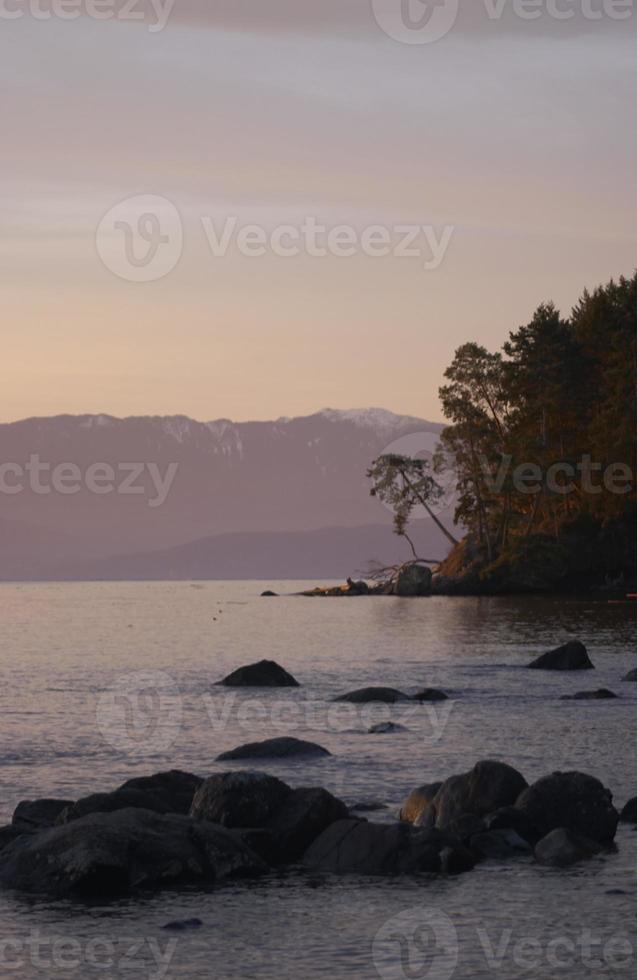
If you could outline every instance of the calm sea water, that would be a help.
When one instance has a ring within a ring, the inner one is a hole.
[[[351,804],[374,801],[386,807],[372,819],[393,820],[403,798],[417,785],[466,770],[481,758],[497,758],[517,766],[530,781],[555,769],[581,769],[605,781],[620,806],[637,793],[634,745],[637,686],[619,682],[637,663],[637,605],[612,605],[587,601],[437,598],[423,600],[259,598],[263,583],[0,584],[2,676],[0,687],[0,823],[7,823],[20,799],[49,796],[74,797],[118,786],[125,778],[175,767],[206,775],[228,767],[213,762],[216,755],[243,742],[286,733],[318,741],[334,754],[325,760],[266,766],[293,785],[323,785]],[[0,894],[0,975],[21,977],[240,978],[427,978],[608,977],[637,975],[637,831],[622,827],[616,854],[556,873],[526,861],[488,862],[461,878],[344,879],[278,874],[255,883],[230,884],[209,894],[166,894],[104,906],[36,901]],[[333,695],[371,683],[411,688],[439,685],[453,697],[444,705],[358,708],[330,703]],[[266,657],[279,661],[302,682],[302,688],[283,692],[228,691],[212,685],[234,667]],[[524,670],[531,656],[573,637],[585,641],[598,670],[566,676]],[[606,686],[622,695],[616,702],[561,703],[560,694]],[[173,936],[160,928],[168,921],[195,916],[203,921],[202,928]],[[367,734],[369,726],[384,719],[400,722],[408,731],[384,736]],[[299,590],[304,583],[267,583],[280,593]]]

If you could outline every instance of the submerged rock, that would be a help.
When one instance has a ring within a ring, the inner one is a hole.
[[[436,795],[442,786],[442,782],[434,782],[419,787],[410,794],[403,804],[399,814],[400,820],[414,824],[417,822],[421,822],[428,812]]]
[[[370,703],[393,703],[409,701],[411,699],[407,695],[395,689],[383,687],[369,687],[367,688],[359,689],[334,698],[334,702],[345,702],[357,704]]]
[[[595,668],[589,657],[585,645],[578,641],[572,641],[539,657],[528,665],[530,669],[565,671],[587,670]]]
[[[190,918],[190,919],[171,921],[161,927],[163,930],[172,931],[185,931],[199,928],[203,926],[202,920],[198,918]]]
[[[565,695],[561,697],[561,700],[584,700],[588,701],[593,700],[603,700],[616,699],[619,697],[615,693],[607,689],[599,689],[595,691],[587,691],[581,692],[571,695]]]
[[[631,671],[623,678],[623,682],[637,682],[637,668]]]
[[[557,828],[539,841],[535,849],[535,857],[539,863],[555,867],[567,867],[579,861],[590,858],[601,851],[599,844],[566,828]]]
[[[433,818],[437,827],[447,827],[461,815],[468,814],[484,816],[500,808],[514,804],[523,790],[528,786],[523,776],[511,766],[500,762],[487,760],[477,763],[471,771],[461,775],[451,777],[444,782],[432,803]]]
[[[278,597],[278,594],[270,590],[267,590],[261,593],[261,597]]]
[[[408,730],[405,726],[391,722],[384,722],[373,725],[368,731],[368,734],[392,734],[404,732]]]
[[[426,688],[414,695],[412,699],[421,703],[428,702],[437,702],[449,700],[448,695],[438,689],[432,688]]]
[[[289,673],[274,661],[263,660],[256,663],[238,668],[223,679],[218,685],[238,687],[300,687],[299,682]]]
[[[11,889],[57,897],[106,898],[127,895],[137,890],[171,888],[178,886],[208,886],[229,876],[261,873],[266,870],[265,864],[234,835],[223,828],[175,814],[163,815],[137,808],[109,813],[95,813],[68,824],[20,838],[0,852],[0,884]]]
[[[191,810],[192,817],[232,828],[252,828],[265,827],[270,819],[285,801],[292,791],[288,785],[275,777],[261,772],[237,771],[214,775],[205,781],[195,795]]]
[[[218,755],[216,761],[238,760],[242,759],[299,758],[313,758],[331,756],[330,752],[316,743],[289,737],[278,737],[259,742],[249,743]]]
[[[516,802],[516,806],[539,831],[542,836],[548,835],[551,831],[562,828],[604,844],[611,842],[615,838],[619,815],[612,802],[612,794],[597,778],[578,772],[556,772],[539,780],[523,791]]]

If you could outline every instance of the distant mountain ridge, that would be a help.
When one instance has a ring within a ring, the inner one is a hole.
[[[444,426],[411,416],[401,416],[380,408],[341,410],[326,409],[311,416],[236,423],[225,418],[203,423],[181,415],[119,418],[105,414],[32,418],[0,426],[0,463],[25,464],[33,454],[52,467],[70,462],[84,474],[93,464],[154,466],[163,474],[172,464],[177,468],[174,480],[163,506],[149,507],[153,489],[147,471],[139,481],[141,494],[96,494],[83,487],[77,494],[35,494],[29,486],[17,494],[0,493],[0,578],[46,574],[54,576],[70,563],[98,562],[110,557],[163,551],[220,535],[255,533],[271,534],[388,525],[391,518],[379,502],[370,497],[366,472],[372,460],[397,439],[421,433],[439,434]]]

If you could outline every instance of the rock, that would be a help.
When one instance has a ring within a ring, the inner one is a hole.
[[[637,682],[637,668],[631,671],[623,678],[623,682]]]
[[[393,734],[407,731],[408,730],[405,726],[391,722],[384,722],[372,726],[368,731],[369,734]]]
[[[348,809],[344,803],[322,788],[298,788],[291,792],[269,820],[267,826],[274,836],[285,863],[297,861],[311,845],[313,841],[333,823],[349,818]]]
[[[261,593],[261,597],[278,597],[278,594],[272,591],[268,590],[265,591]]]
[[[162,815],[137,808],[109,813],[95,813],[68,824],[19,838],[0,853],[0,883],[5,887],[31,893],[62,897],[96,898],[102,901],[109,897],[124,896],[138,890],[195,886],[208,887],[215,882],[231,876],[262,873],[267,866],[235,836],[223,828],[175,814]]]
[[[237,771],[214,775],[205,781],[195,795],[191,810],[191,817],[233,828],[250,828],[265,827],[270,819],[281,806],[292,791],[288,785],[277,778],[261,772]]]
[[[300,686],[294,677],[274,661],[263,660],[257,663],[241,667],[234,671],[217,684],[219,685],[238,687],[296,687]]]
[[[370,703],[386,703],[390,704],[399,702],[410,701],[409,697],[405,694],[395,689],[383,687],[370,687],[359,689],[337,697],[333,699],[336,702],[345,702],[357,704]]]
[[[0,852],[6,847],[19,837],[23,835],[26,832],[12,825],[8,825],[0,828]]]
[[[49,828],[53,826],[61,812],[72,805],[73,801],[52,799],[42,799],[33,801],[24,801],[18,804],[12,819],[12,825],[21,832],[27,832],[35,830]]]
[[[628,802],[622,810],[619,818],[621,822],[628,823],[637,824],[637,796]]]
[[[433,801],[432,806],[436,827],[448,827],[461,815],[469,813],[479,816],[484,816],[501,807],[512,805],[527,786],[526,779],[512,767],[499,761],[479,761],[471,771],[462,775],[451,777],[444,782]]]
[[[353,873],[367,875],[376,875],[439,871],[441,866],[439,847],[429,839],[427,831],[419,831],[403,823],[383,825],[352,819],[335,822],[317,838],[304,855],[303,864],[310,869],[338,874]]]
[[[600,847],[596,842],[577,834],[566,828],[555,828],[536,845],[535,856],[538,862],[545,865],[556,867],[567,867],[581,860],[588,859],[600,852]]]
[[[355,595],[361,596],[370,594],[370,589],[367,582],[361,580],[355,581],[348,577],[346,588],[349,592]]]
[[[189,919],[172,921],[161,927],[163,930],[172,931],[185,931],[199,928],[203,926],[202,920],[198,918],[191,918]]]
[[[441,691],[433,688],[426,688],[414,695],[412,699],[419,702],[439,702],[449,700],[448,695]]]
[[[259,742],[249,743],[218,755],[215,761],[221,761],[247,759],[272,759],[309,758],[324,757],[332,755],[327,750],[318,744],[289,737],[278,737]]]
[[[582,836],[587,837],[604,844],[611,842],[615,837],[619,816],[612,802],[612,794],[597,778],[577,772],[556,772],[541,779],[524,790],[516,802],[516,806],[538,829],[542,837],[559,828],[564,828]]]
[[[425,566],[416,564],[411,564],[402,568],[397,577],[393,589],[393,594],[402,597],[420,597],[430,595],[432,583],[432,573],[431,569]]]
[[[469,848],[461,846],[447,846],[442,849],[440,853],[441,869],[443,873],[454,875],[469,872],[476,866],[476,858]]]
[[[530,669],[569,671],[595,669],[589,657],[585,646],[580,641],[572,641],[541,656],[529,664]]]
[[[350,813],[360,813],[377,812],[387,808],[386,804],[376,801],[362,801],[350,806]]]
[[[530,855],[534,852],[532,846],[515,831],[511,829],[500,829],[487,831],[474,835],[470,841],[471,848],[483,858],[492,859],[505,859],[518,856]]]
[[[445,829],[461,841],[467,843],[474,836],[484,832],[486,828],[483,819],[474,813],[465,813],[455,818]]]
[[[148,810],[156,813],[163,814],[170,812],[164,801],[149,793],[133,789],[119,789],[109,793],[96,793],[83,798],[65,808],[59,815],[56,822],[59,825],[70,823],[94,813],[109,813],[127,809],[135,809]]]
[[[436,795],[442,786],[442,782],[433,782],[435,783],[426,784],[414,790],[405,801],[399,813],[399,819],[406,822],[414,824],[421,821],[427,814]]]
[[[133,790],[151,794],[155,799],[157,804],[166,808],[166,812],[180,813],[185,815],[189,813],[195,793],[203,782],[202,778],[196,775],[179,770],[172,770],[167,772],[162,772],[146,777],[135,777],[125,782],[118,790],[123,791]]]
[[[600,700],[617,699],[619,697],[614,693],[607,689],[601,689],[594,691],[587,691],[581,692],[571,695],[565,695],[561,697],[561,700]]]
[[[514,806],[507,806],[499,809],[484,817],[485,830],[513,830],[533,847],[543,835],[525,814]]]
[[[267,865],[272,867],[284,863],[284,858],[274,834],[267,828],[260,827],[256,828],[239,828],[234,831],[240,838],[245,845],[262,859]]]

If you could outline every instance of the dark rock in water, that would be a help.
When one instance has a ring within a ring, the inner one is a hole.
[[[341,874],[349,873],[376,875],[439,871],[441,866],[440,849],[429,837],[427,831],[418,831],[403,823],[383,825],[352,819],[335,822],[317,838],[304,855],[303,864],[310,869]]]
[[[621,812],[619,820],[625,823],[637,824],[637,796],[627,803]]]
[[[68,824],[19,838],[0,853],[0,884],[6,888],[57,897],[106,898],[127,895],[137,890],[171,888],[179,886],[207,886],[229,876],[262,873],[267,867],[235,835],[221,827],[174,814],[162,815],[136,808],[109,813],[95,813]]]
[[[246,846],[261,858],[268,866],[276,866],[284,863],[284,857],[274,834],[269,829],[262,827],[256,828],[241,828],[234,831]]]
[[[393,703],[402,702],[410,700],[407,695],[395,689],[383,687],[369,687],[346,693],[333,699],[336,702],[345,702],[357,704],[368,703]]]
[[[251,828],[264,827],[275,813],[283,804],[292,791],[288,785],[275,777],[261,772],[238,771],[214,775],[205,781],[195,795],[190,815],[195,818],[233,828]]]
[[[407,731],[406,726],[391,722],[384,722],[372,726],[368,731],[369,734],[393,734]]]
[[[602,700],[617,699],[618,697],[615,693],[607,689],[600,689],[595,691],[587,691],[581,692],[571,695],[565,695],[561,697],[561,700],[584,700],[588,701],[593,700]]]
[[[201,778],[187,773],[173,771],[152,776],[131,779],[112,792],[92,794],[65,808],[59,815],[56,822],[64,824],[96,812],[106,813],[131,808],[150,810],[157,813],[175,813],[188,814],[196,791],[203,782]]]
[[[194,794],[203,782],[202,778],[196,775],[179,770],[173,770],[166,772],[162,772],[146,777],[138,777],[128,780],[118,790],[122,792],[131,790],[152,794],[158,806],[148,807],[155,810],[160,805],[166,808],[166,812],[180,813],[187,815],[190,811]]]
[[[451,875],[461,874],[471,871],[475,866],[477,862],[475,856],[469,848],[461,846],[448,846],[443,848],[440,853],[441,867],[441,872]]]
[[[286,864],[298,860],[317,837],[336,821],[348,819],[348,808],[344,803],[322,788],[300,788],[292,791],[268,822],[268,828],[274,835]]]
[[[330,752],[316,743],[289,737],[278,737],[237,747],[236,749],[225,752],[216,757],[216,761],[221,761],[247,759],[265,759],[280,758],[285,759],[296,758],[313,758],[331,756]]]
[[[439,702],[449,700],[448,695],[441,691],[433,688],[426,688],[414,695],[413,700],[420,702]]]
[[[351,813],[360,813],[377,812],[387,808],[386,804],[376,801],[362,801],[355,804],[349,808]]]
[[[238,687],[296,687],[300,686],[294,677],[274,661],[263,660],[257,663],[241,667],[234,671],[217,684],[219,685]]]
[[[542,864],[555,867],[567,867],[579,861],[590,858],[600,852],[599,844],[566,828],[556,828],[537,843],[535,850],[535,858]]]
[[[422,565],[412,564],[404,567],[399,573],[394,584],[393,593],[398,596],[403,597],[421,597],[430,595],[432,586],[432,573],[431,569]]]
[[[265,591],[261,593],[261,597],[278,597],[278,594],[272,591],[268,590]]]
[[[163,930],[172,931],[185,931],[199,928],[203,926],[203,922],[198,918],[190,918],[192,919],[178,920],[170,922],[161,927]]]
[[[484,817],[484,822],[486,830],[513,830],[533,847],[543,835],[525,814],[514,806],[508,806],[500,808]]]
[[[543,838],[555,829],[562,828],[604,844],[611,842],[615,837],[619,816],[612,802],[612,794],[597,778],[577,772],[556,772],[541,779],[523,791],[516,802],[516,806],[538,829]]]
[[[465,813],[455,818],[445,829],[450,833],[457,837],[460,841],[467,842],[474,836],[485,832],[485,825],[483,819],[479,816],[473,813]]]
[[[637,668],[631,671],[623,678],[623,682],[637,682]]]
[[[435,797],[442,785],[442,781],[433,783],[426,784],[414,790],[404,802],[399,814],[399,818],[403,821],[414,824],[417,822],[421,822],[428,812]]]
[[[580,641],[572,641],[541,656],[529,664],[529,668],[542,670],[571,671],[595,669],[589,657],[585,646]]]
[[[512,767],[500,762],[487,760],[479,762],[470,772],[447,779],[438,792],[432,804],[436,827],[447,827],[461,815],[469,813],[484,816],[501,807],[512,805],[527,786],[526,779]]]
[[[42,799],[33,801],[24,801],[19,803],[13,815],[12,825],[22,832],[48,828],[53,826],[62,811],[73,805],[73,801],[52,799]]]
[[[511,829],[490,830],[474,835],[470,840],[471,848],[483,858],[490,859],[506,859],[519,856],[527,856],[533,853],[533,847],[515,831]]]

